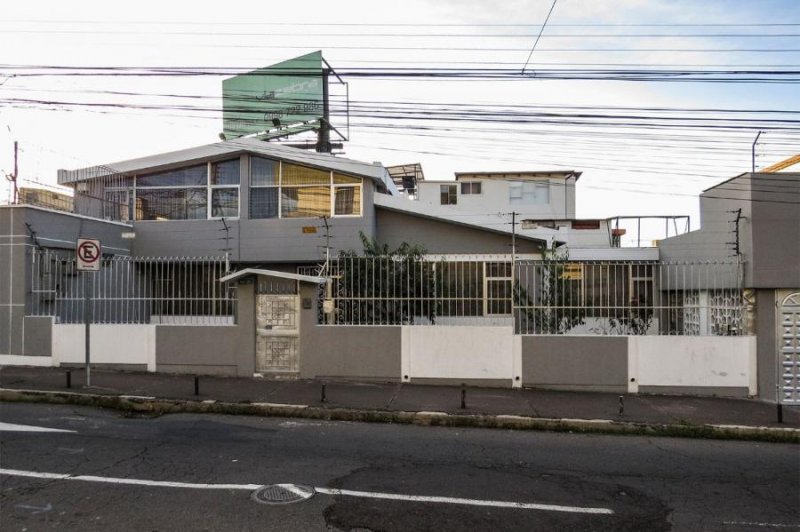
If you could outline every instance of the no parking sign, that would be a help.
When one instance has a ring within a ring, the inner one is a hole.
[[[101,245],[99,240],[87,239],[78,239],[76,247],[77,271],[99,271],[100,267],[101,249]]]

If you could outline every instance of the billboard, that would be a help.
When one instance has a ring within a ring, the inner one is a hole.
[[[319,121],[323,115],[323,62],[321,50],[312,53],[227,79],[223,80],[223,132],[228,139],[263,132],[279,125],[285,126],[312,121]]]

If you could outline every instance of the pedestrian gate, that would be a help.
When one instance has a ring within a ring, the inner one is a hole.
[[[787,404],[800,404],[800,291],[789,295],[782,301],[779,310],[778,338],[780,369],[780,402]]]
[[[258,294],[256,298],[256,358],[255,369],[257,373],[283,373],[290,374],[299,372],[299,295],[270,295]]]

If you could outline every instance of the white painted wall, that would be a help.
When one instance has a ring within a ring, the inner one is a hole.
[[[91,362],[101,364],[145,364],[148,371],[155,372],[156,325],[128,325],[94,324],[90,330]],[[65,363],[85,363],[85,330],[83,324],[54,324],[52,331],[52,356],[54,365],[58,366]]]
[[[752,336],[733,337],[711,336],[629,336],[628,343],[629,392],[636,393],[639,386],[685,386],[708,387],[747,387],[750,395],[757,395],[756,368],[756,338]]]
[[[511,383],[514,376],[514,336],[512,327],[498,326],[402,326],[401,366],[405,382],[417,378],[462,379],[508,379]]]

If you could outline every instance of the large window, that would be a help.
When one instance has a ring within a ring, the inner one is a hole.
[[[204,164],[171,171],[136,177],[135,199],[136,205],[135,212],[137,220],[190,220],[239,217],[239,186],[240,180],[239,159]]]
[[[314,218],[324,216],[361,216],[361,179],[294,164],[253,157],[251,161],[250,218]]]
[[[549,182],[513,182],[509,184],[509,200],[510,204],[549,204],[550,200],[550,187]]]
[[[481,182],[461,182],[461,195],[477,195],[481,194]]]

